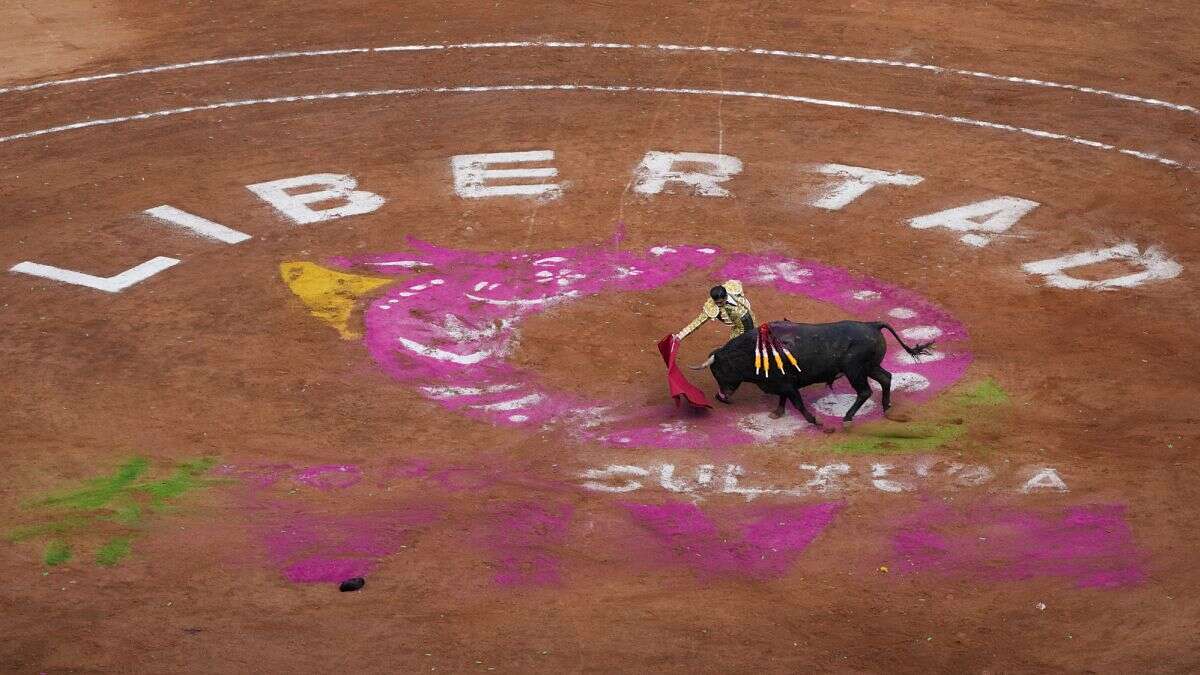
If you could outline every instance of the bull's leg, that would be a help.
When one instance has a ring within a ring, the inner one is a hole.
[[[728,404],[732,403],[729,397],[740,387],[740,382],[736,382],[727,388],[720,386],[717,394],[716,395],[717,400],[723,403]]]
[[[773,419],[778,419],[784,416],[785,412],[785,404],[787,400],[787,396],[781,395],[779,397],[778,406],[768,415]]]
[[[798,390],[794,390],[788,397],[793,404],[800,412],[806,421],[815,426],[822,427],[822,425],[806,407]]]
[[[872,392],[868,382],[867,376],[863,369],[854,368],[846,372],[847,378],[857,395],[856,400],[846,413],[843,419],[844,423],[850,423],[853,419],[855,415],[865,402],[869,399]]]
[[[892,378],[891,373],[884,369],[880,366],[876,366],[871,372],[869,377],[879,383],[881,387],[882,401],[882,407],[884,411],[890,409],[891,380]]]

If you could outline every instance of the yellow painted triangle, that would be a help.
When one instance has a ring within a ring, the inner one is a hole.
[[[334,271],[310,262],[297,261],[281,263],[280,268],[281,277],[288,287],[309,308],[311,315],[334,327],[344,339],[355,339],[361,335],[348,327],[350,316],[360,297],[373,290],[394,282],[394,279],[362,276]]]

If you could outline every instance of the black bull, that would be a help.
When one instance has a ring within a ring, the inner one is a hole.
[[[849,423],[871,394],[868,378],[878,381],[882,391],[882,406],[885,411],[890,407],[891,374],[880,366],[888,348],[882,330],[887,329],[910,355],[928,354],[932,342],[909,347],[888,324],[877,322],[845,321],[821,324],[807,324],[779,321],[768,324],[772,334],[797,360],[800,373],[785,358],[783,374],[772,364],[769,374],[754,371],[758,331],[748,331],[713,351],[707,361],[693,369],[710,368],[719,388],[718,399],[728,404],[728,397],[744,382],[754,383],[765,393],[779,396],[779,403],[772,417],[783,416],[786,402],[790,400],[810,424],[820,425],[804,404],[799,393],[800,388],[815,383],[831,383],[844,374],[858,397],[843,417]]]

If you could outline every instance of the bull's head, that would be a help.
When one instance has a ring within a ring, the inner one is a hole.
[[[741,383],[743,379],[736,370],[734,360],[723,354],[723,349],[717,349],[712,352],[707,360],[701,364],[689,366],[693,370],[709,369],[718,386],[718,392],[717,399],[724,403],[728,403],[728,397],[734,393]]]

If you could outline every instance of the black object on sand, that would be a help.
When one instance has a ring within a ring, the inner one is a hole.
[[[357,591],[363,588],[365,584],[365,579],[361,577],[355,577],[344,581],[340,584],[339,589],[342,592],[348,592]]]

